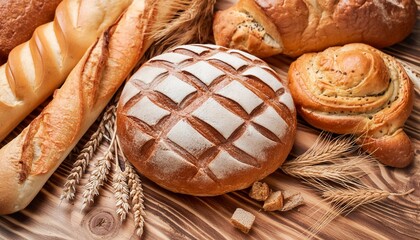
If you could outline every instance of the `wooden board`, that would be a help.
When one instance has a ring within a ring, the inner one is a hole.
[[[145,197],[146,221],[144,239],[302,239],[329,206],[322,201],[315,191],[298,180],[288,176],[278,170],[264,180],[274,189],[287,189],[302,192],[305,199],[305,205],[289,212],[265,212],[261,210],[261,203],[251,200],[245,190],[214,197],[195,197],[173,193],[165,190],[142,177]],[[74,203],[60,202],[60,196],[63,184],[72,167],[72,161],[68,158],[53,175],[30,205],[25,209],[17,213],[0,217],[0,239],[135,239],[133,221],[131,213],[126,222],[120,223],[115,213],[114,199],[111,187],[108,182],[101,191],[101,197],[96,200],[95,206],[82,212],[80,194]],[[420,91],[417,87],[414,109],[404,128],[415,146],[415,162],[406,169],[397,169],[382,167],[370,170],[365,182],[374,187],[394,192],[400,192],[407,189],[416,188],[410,196],[389,199],[383,202],[384,208],[361,208],[346,216],[338,217],[322,230],[314,239],[420,239]],[[404,41],[383,51],[407,63],[414,70],[420,73],[420,12],[418,14],[416,26],[412,34]],[[238,206],[256,214],[256,220],[251,232],[246,235],[233,228],[229,222],[230,217]],[[296,142],[291,155],[301,154],[312,145],[319,132],[308,126],[300,119]],[[282,78],[286,80],[286,75],[291,59],[282,57],[268,59],[276,68]],[[223,8],[230,4],[227,0],[218,2],[218,7]],[[105,151],[106,145],[99,149],[98,158]],[[18,129],[22,129],[31,119],[27,119]],[[82,187],[87,181],[85,177],[81,182]],[[32,115],[39,113],[40,107]],[[85,140],[93,130],[89,130]],[[83,191],[80,186],[77,191]],[[91,165],[88,172],[93,169]]]

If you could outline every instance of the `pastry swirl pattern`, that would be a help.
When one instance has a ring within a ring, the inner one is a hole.
[[[413,150],[410,140],[403,130],[403,126],[411,111],[413,104],[413,85],[401,64],[394,58],[368,45],[358,43],[345,45],[341,47],[332,47],[322,52],[303,55],[292,64],[289,70],[290,88],[299,113],[308,122],[312,125],[323,130],[341,134],[353,134],[360,136],[359,141],[363,144],[363,148],[369,152],[383,163],[390,166],[401,167],[407,166],[413,160]]]

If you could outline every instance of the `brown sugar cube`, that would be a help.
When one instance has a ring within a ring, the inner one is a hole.
[[[263,208],[266,211],[274,211],[282,209],[283,205],[283,196],[281,191],[278,191],[271,193],[264,203]]]
[[[252,226],[255,219],[255,216],[251,213],[240,208],[237,208],[231,218],[231,222],[234,226],[240,230],[245,233],[248,233]]]
[[[282,207],[281,211],[288,211],[294,208],[303,204],[304,204],[304,200],[301,194],[299,193],[291,196],[287,199],[285,199],[285,202],[283,208]]]
[[[253,199],[257,200],[258,201],[265,201],[268,197],[270,193],[270,191],[269,186],[265,183],[257,181],[258,182],[254,182],[249,193],[249,196]]]

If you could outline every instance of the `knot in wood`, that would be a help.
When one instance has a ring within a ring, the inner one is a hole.
[[[117,220],[113,214],[105,210],[101,209],[102,210],[94,210],[87,216],[88,218],[86,222],[87,222],[87,226],[90,233],[97,236],[104,236],[111,235],[118,229],[118,225],[119,225]]]

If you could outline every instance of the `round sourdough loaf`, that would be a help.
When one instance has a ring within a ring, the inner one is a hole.
[[[122,93],[117,113],[117,131],[124,154],[140,173],[165,188],[175,192],[201,196],[217,195],[245,188],[275,171],[285,160],[293,145],[296,129],[296,114],[292,98],[287,88],[272,69],[260,59],[241,51],[229,49],[213,45],[183,45],[149,60],[128,81]]]

